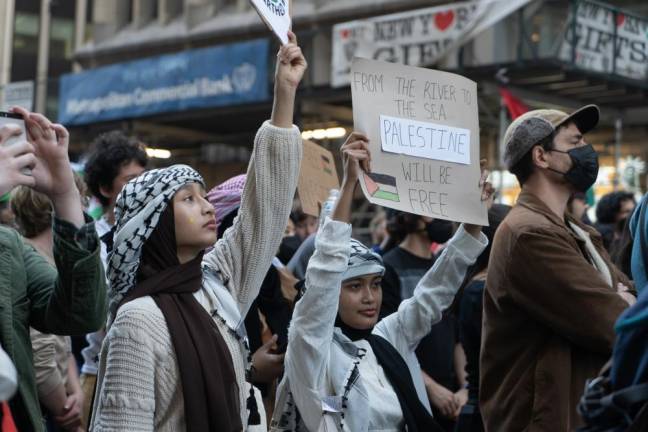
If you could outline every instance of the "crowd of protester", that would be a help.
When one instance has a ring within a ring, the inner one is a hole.
[[[503,138],[506,165],[523,189],[514,207],[494,203],[494,191],[483,163],[478,189],[490,223],[485,228],[377,207],[369,226],[372,235],[368,246],[353,238],[352,210],[360,174],[372,169],[367,136],[354,131],[340,149],[344,174],[339,192],[334,190],[319,217],[303,213],[295,194],[302,152],[299,129],[293,125],[295,94],[307,65],[293,34],[279,52],[275,77],[274,103],[270,119],[259,127],[247,172],[210,188],[192,167],[181,165],[149,170],[144,144],[118,130],[100,135],[92,143],[81,174],[73,173],[68,155],[68,131],[41,115],[15,108],[26,120],[28,141],[0,148],[0,428],[4,431],[431,431],[648,431],[647,336],[648,200],[623,191],[607,193],[590,212],[587,195],[598,175],[598,157],[583,136],[598,123],[599,109],[591,104],[571,114],[545,109],[531,111],[514,120]],[[87,214],[89,198],[100,204],[103,213],[94,222]],[[0,129],[1,143],[21,131],[7,125]]]

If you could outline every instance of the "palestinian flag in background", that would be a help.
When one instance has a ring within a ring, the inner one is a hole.
[[[374,198],[396,202],[400,202],[395,177],[384,174],[370,173],[364,173],[364,180],[368,193]]]

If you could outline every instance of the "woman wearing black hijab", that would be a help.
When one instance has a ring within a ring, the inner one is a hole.
[[[203,180],[195,170],[183,165],[149,171],[129,182],[120,193],[115,208],[115,229],[107,272],[110,283],[107,333],[101,353],[92,430],[221,432],[240,431],[265,431],[264,412],[258,393],[250,383],[254,376],[243,322],[282,238],[296,186],[301,158],[301,138],[298,128],[292,125],[295,93],[307,64],[291,32],[290,42],[280,49],[275,80],[275,98],[271,120],[264,123],[257,133],[238,216],[223,238],[216,242],[217,226],[213,208],[206,198]]]
[[[295,306],[285,361],[285,375],[280,385],[275,411],[271,425],[273,431],[307,430],[311,431],[338,430],[360,432],[376,430],[387,431],[436,431],[438,427],[433,419],[419,367],[414,351],[419,342],[430,330],[431,325],[441,318],[442,310],[451,304],[467,270],[488,243],[478,226],[461,226],[433,268],[421,280],[413,296],[402,303],[398,311],[378,321],[382,296],[381,279],[384,269],[381,257],[351,238],[350,216],[352,199],[362,164],[364,170],[368,170],[370,157],[365,136],[353,132],[341,150],[344,160],[344,181],[332,220],[327,220],[318,233],[315,253],[309,262],[305,282],[306,291]],[[491,194],[490,184],[484,183],[484,198]]]

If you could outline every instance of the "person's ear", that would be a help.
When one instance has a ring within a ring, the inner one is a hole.
[[[547,161],[547,156],[548,152],[540,145],[536,145],[532,150],[532,161],[535,166],[542,168],[549,168],[549,165]]]

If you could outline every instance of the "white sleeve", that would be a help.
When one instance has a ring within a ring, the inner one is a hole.
[[[321,413],[321,390],[325,388],[326,371],[338,307],[342,277],[347,268],[350,252],[350,244],[351,224],[328,220],[317,235],[315,252],[308,265],[306,273],[306,292],[295,306],[288,336],[288,346],[285,359],[285,373],[290,385],[293,397],[307,425],[318,424]]]
[[[450,306],[465,277],[468,267],[473,264],[488,244],[488,239],[482,232],[479,239],[474,238],[461,226],[450,241],[441,255],[419,282],[412,297],[401,302],[397,311],[381,320],[376,327],[375,332],[388,340],[400,350],[410,352],[416,348],[422,338],[430,332],[432,325],[440,321],[444,310]]]

